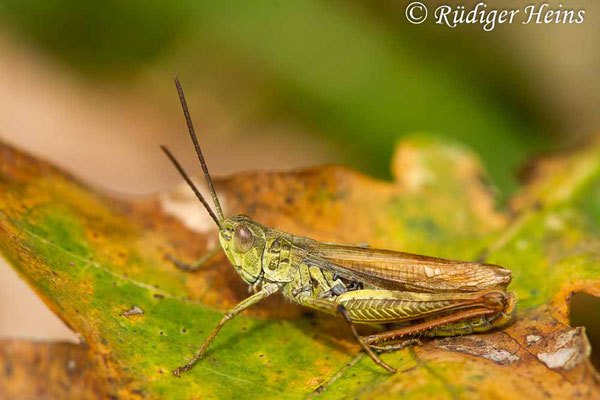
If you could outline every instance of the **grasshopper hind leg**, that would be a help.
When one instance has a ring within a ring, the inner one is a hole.
[[[355,326],[343,305],[338,305],[337,308],[338,312],[342,315],[350,327],[354,336],[361,346],[373,361],[378,365],[390,372],[395,373],[398,371],[387,364],[377,357],[377,355],[372,351],[372,347],[365,343],[362,337],[358,333]]]
[[[335,315],[337,314],[342,316],[348,324],[351,330],[353,335],[370,358],[378,365],[390,372],[395,373],[398,371],[384,362],[375,354],[369,345],[365,342],[363,337],[358,334],[355,324],[352,320],[345,306],[326,299],[320,299],[308,296],[299,295],[294,298],[300,304],[315,309],[331,314]]]
[[[503,327],[511,323],[516,313],[516,308],[517,302],[513,293],[507,293],[506,304],[501,310],[488,309],[483,307],[467,309],[450,314],[441,316],[412,325],[407,326],[391,331],[369,336],[363,338],[366,343],[370,345],[407,336],[421,335],[430,337],[443,336],[456,336],[479,332],[485,332],[494,329]]]
[[[197,260],[192,263],[186,263],[179,260],[171,254],[166,254],[165,258],[170,261],[179,269],[189,272],[193,272],[200,269],[212,258],[217,254],[218,254],[221,249],[219,246],[217,246],[210,250]]]
[[[439,326],[423,333],[425,336],[434,337],[443,337],[465,335],[473,333],[479,333],[502,328],[512,323],[516,314],[517,304],[515,297],[513,293],[508,293],[507,303],[504,309],[494,314],[481,316],[451,323]]]

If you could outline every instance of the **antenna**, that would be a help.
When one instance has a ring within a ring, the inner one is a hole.
[[[193,142],[197,155],[202,167],[211,195],[214,204],[221,222],[225,219],[223,215],[222,209],[216,194],[213,183],[211,178],[203,155],[197,139],[196,135],[189,112],[183,90],[177,76],[174,76],[174,80],[178,93],[188,128],[189,133]]]
[[[221,223],[211,208],[198,189],[173,155],[170,151],[166,146],[160,146],[162,150],[167,156],[184,179],[197,196],[219,228],[221,228]]]

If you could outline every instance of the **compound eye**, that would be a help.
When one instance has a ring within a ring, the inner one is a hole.
[[[249,228],[244,225],[238,225],[235,229],[233,237],[233,241],[235,250],[241,253],[245,253],[251,249],[254,241],[254,237],[252,232]]]

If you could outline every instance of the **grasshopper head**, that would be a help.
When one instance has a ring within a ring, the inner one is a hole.
[[[255,283],[259,278],[262,268],[262,256],[266,241],[266,228],[260,224],[243,215],[239,215],[231,218],[225,218],[203,155],[195,133],[183,91],[178,78],[174,77],[175,83],[190,135],[204,174],[216,212],[211,207],[190,178],[172,154],[164,145],[161,148],[190,187],[219,228],[219,237],[220,243],[230,261],[234,266],[239,275],[249,284]]]
[[[246,216],[242,215],[238,215],[224,220],[221,224],[219,235],[219,241],[227,256],[237,272],[246,283],[251,284],[257,281],[262,269],[262,255],[264,251],[266,239],[265,227]]]

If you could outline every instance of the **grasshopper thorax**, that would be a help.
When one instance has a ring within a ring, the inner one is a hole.
[[[244,215],[238,215],[222,221],[219,234],[219,241],[225,253],[237,272],[246,283],[251,284],[255,283],[260,277],[262,269],[262,256],[265,248],[266,236],[266,228],[262,225]]]

